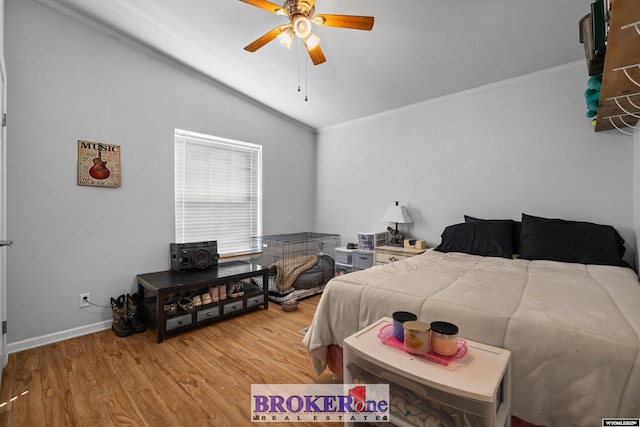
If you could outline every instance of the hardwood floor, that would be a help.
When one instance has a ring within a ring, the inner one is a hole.
[[[148,330],[144,333],[120,339],[109,330],[17,353],[11,354],[4,372],[0,392],[0,426],[154,426],[250,426],[250,386],[255,383],[340,383],[340,379],[328,371],[317,377],[313,372],[306,351],[301,345],[302,335],[298,331],[310,324],[319,299],[317,296],[301,301],[296,312],[283,312],[277,304],[270,304],[269,310],[260,310],[167,339],[161,344],[156,344],[154,331]],[[317,427],[320,423],[281,424]]]
[[[10,355],[0,390],[0,425],[8,427],[21,426],[110,426],[121,425],[144,426],[239,426],[250,424],[250,386],[254,383],[340,383],[339,379],[327,372],[318,377],[312,370],[306,351],[301,345],[302,335],[298,331],[310,324],[319,296],[299,302],[299,311],[283,312],[277,304],[271,304],[269,310],[260,310],[167,339],[162,344],[156,344],[154,330],[119,339],[109,330]]]

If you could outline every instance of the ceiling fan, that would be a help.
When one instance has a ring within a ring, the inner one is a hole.
[[[326,61],[324,54],[319,45],[319,38],[312,32],[311,23],[322,26],[335,27],[363,30],[371,30],[374,23],[374,17],[366,16],[323,14],[315,15],[315,0],[286,0],[282,7],[265,0],[239,0],[243,2],[275,14],[287,16],[290,20],[289,24],[280,25],[257,39],[248,45],[244,49],[250,52],[256,51],[277,37],[289,48],[295,36],[302,40],[314,65],[318,65]]]

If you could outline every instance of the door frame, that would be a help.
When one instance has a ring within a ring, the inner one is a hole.
[[[4,53],[4,0],[0,0],[0,69],[1,91],[1,112],[0,119],[1,123],[0,140],[0,240],[6,240],[6,123],[7,95],[7,83]],[[6,325],[7,325],[6,312],[6,246],[0,247],[0,318],[1,324],[0,337],[0,385],[2,378],[2,371],[8,362]]]

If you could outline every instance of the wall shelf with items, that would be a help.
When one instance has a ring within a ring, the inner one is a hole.
[[[640,53],[640,2],[636,0],[614,0],[611,5],[611,14],[600,96],[595,128],[595,132],[616,129],[631,136],[640,117]]]

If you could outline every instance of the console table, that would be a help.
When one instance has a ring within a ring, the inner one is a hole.
[[[137,275],[138,292],[142,302],[139,310],[142,320],[151,328],[157,330],[157,342],[161,343],[166,336],[178,333],[215,322],[231,316],[247,312],[262,307],[268,310],[268,267],[241,261],[233,261],[219,264],[217,268],[211,268],[200,270],[191,270],[182,272],[164,271]],[[176,299],[196,290],[199,294],[208,292],[209,287],[236,282],[246,279],[261,276],[263,286],[258,286],[252,283],[244,284],[244,295],[196,307],[191,313],[179,310],[173,315],[166,314],[164,310],[164,303],[170,297]]]

